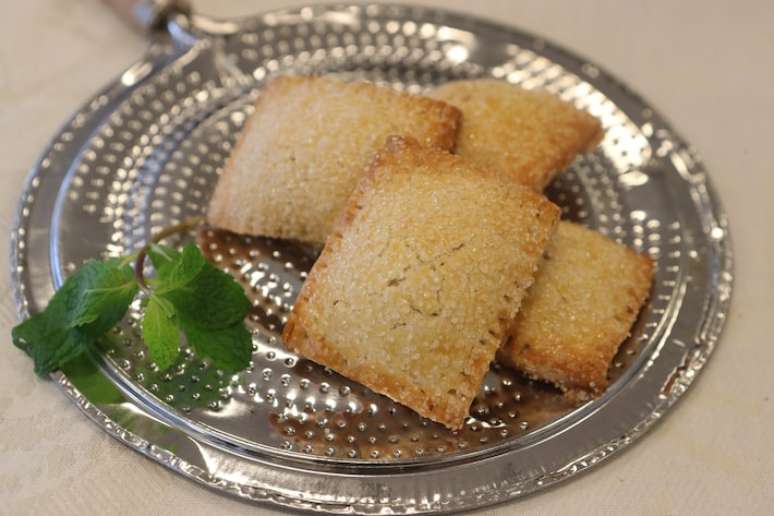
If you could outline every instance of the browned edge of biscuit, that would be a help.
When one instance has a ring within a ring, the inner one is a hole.
[[[564,152],[559,152],[553,156],[553,160],[545,170],[539,171],[527,181],[522,181],[538,191],[542,191],[556,175],[566,169],[579,154],[593,152],[603,139],[605,132],[601,122],[598,118],[587,111],[576,107],[570,102],[563,100],[559,96],[544,89],[526,89],[521,86],[510,84],[511,87],[528,95],[538,97],[544,96],[548,98],[550,102],[561,104],[573,111],[568,124],[576,128],[582,137],[575,144]],[[472,89],[475,83],[501,82],[509,84],[505,81],[499,81],[495,79],[464,79],[439,85],[432,91],[440,90],[447,86],[456,83],[464,83]],[[430,97],[453,104],[454,100],[434,96],[431,91]],[[460,125],[464,124],[464,111],[463,119]],[[468,96],[474,93],[468,92]]]
[[[631,334],[631,330],[650,295],[655,268],[654,260],[646,255],[637,252],[625,245],[628,254],[641,262],[642,280],[648,286],[641,293],[629,288],[630,303],[626,307],[625,317],[629,331],[622,337],[617,333],[609,332],[600,338],[606,343],[604,349],[610,350],[600,362],[605,362],[603,367],[593,364],[584,363],[582,367],[576,367],[570,372],[562,363],[547,364],[544,356],[537,358],[531,358],[529,353],[522,353],[518,365],[511,357],[514,352],[508,348],[513,345],[507,338],[498,354],[498,360],[506,365],[522,372],[530,378],[552,384],[559,388],[567,398],[580,403],[600,396],[607,388],[609,383],[608,374],[609,367],[620,346]]]
[[[599,119],[587,112],[574,107],[572,104],[567,104],[573,109],[575,109],[577,118],[573,124],[577,127],[593,127],[592,131],[588,132],[581,130],[580,133],[586,136],[578,141],[577,144],[559,155],[557,155],[553,166],[548,168],[535,179],[538,191],[544,190],[556,176],[567,169],[580,154],[593,152],[603,139],[605,132]],[[544,94],[553,96],[553,94],[543,91]],[[560,99],[556,97],[561,102],[565,102]]]
[[[436,140],[428,145],[426,142],[418,142],[412,137],[397,134],[387,137],[387,141],[394,137],[403,138],[407,141],[411,141],[419,145],[451,152],[455,145],[462,120],[463,114],[459,108],[445,101],[425,95],[414,94],[375,84],[364,80],[346,81],[336,78],[324,76],[303,76],[303,78],[319,78],[329,81],[335,81],[352,88],[363,89],[367,91],[380,91],[391,94],[398,98],[408,99],[421,106],[426,115],[437,108],[438,123],[434,124],[435,130],[438,134]],[[371,162],[366,166],[366,170],[372,169]],[[381,152],[387,151],[388,146],[381,148]]]
[[[342,357],[334,351],[325,339],[315,340],[306,333],[301,322],[307,301],[313,294],[319,271],[326,269],[328,257],[338,249],[343,233],[353,222],[362,208],[360,201],[371,188],[386,155],[395,154],[408,147],[421,148],[415,140],[398,136],[389,136],[383,150],[375,156],[350,199],[347,207],[340,215],[335,227],[313,269],[306,280],[282,333],[283,340],[289,349],[334,370],[340,370],[346,365]],[[452,429],[462,428],[471,403],[491,361],[472,360],[472,368],[480,373],[474,381],[471,377],[472,393],[464,402],[459,398],[433,400],[421,389],[397,380],[393,375],[368,368],[361,368],[356,371],[349,370],[347,377],[367,386],[378,386],[381,393],[407,406],[421,415],[439,422]],[[492,331],[493,341],[492,358],[510,326],[511,317],[501,314],[498,318],[498,327]],[[552,232],[558,224],[560,209],[552,203],[544,202],[543,216],[554,217]],[[472,169],[486,176],[502,177],[497,174],[490,174],[468,163]],[[542,198],[539,193],[529,192]],[[526,289],[530,285],[519,285]]]

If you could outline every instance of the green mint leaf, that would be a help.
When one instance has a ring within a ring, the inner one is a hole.
[[[15,345],[27,353],[34,361],[36,373],[43,376],[58,368],[82,352],[93,342],[93,338],[81,327],[72,327],[72,323],[78,311],[85,292],[93,283],[94,278],[98,276],[96,262],[89,262],[67,279],[50,300],[46,309],[16,326],[12,331],[12,339]]]
[[[121,320],[138,291],[138,287],[132,268],[116,259],[103,262],[93,261],[88,263],[79,271],[78,280],[78,295],[72,299],[78,302],[72,312],[68,327],[83,327],[84,332],[95,338],[101,336]]]
[[[190,243],[180,253],[165,247],[151,248],[153,254],[151,259],[157,269],[157,281],[154,286],[154,297],[168,316],[172,312],[179,327],[185,333],[189,343],[197,353],[210,358],[216,367],[235,371],[245,367],[249,362],[252,349],[251,337],[244,325],[243,320],[250,308],[250,303],[240,285],[228,274],[208,263],[196,245]]]
[[[163,305],[164,301],[154,295],[150,299],[146,307],[142,325],[143,337],[151,358],[162,371],[173,365],[179,353],[180,338],[178,329],[174,322]]]
[[[182,288],[191,283],[199,274],[207,263],[203,255],[195,244],[190,243],[171,261],[165,262],[159,272],[158,282],[155,290],[158,294]]]
[[[214,367],[230,372],[236,372],[246,368],[249,364],[252,352],[252,341],[251,334],[245,326],[244,322],[240,321],[226,328],[208,329],[180,318],[179,323],[186,336],[188,344],[192,346],[197,355],[207,357],[211,360]]]
[[[85,351],[92,341],[91,337],[84,334],[81,330],[64,328],[43,312],[26,320],[12,330],[12,339],[15,345],[21,349],[33,359],[35,373],[43,377],[68,362]]]
[[[205,262],[201,270],[192,281],[183,287],[168,291],[160,295],[174,305],[176,313],[183,319],[196,322],[201,328],[212,329],[225,328],[243,320],[247,314],[251,305],[242,287],[228,274]]]
[[[166,274],[171,266],[179,259],[180,253],[173,248],[160,244],[155,243],[150,245],[147,254],[156,271],[157,278],[161,279],[166,276]]]
[[[155,301],[162,309],[168,318],[174,318],[176,314],[174,307],[171,302],[157,295],[153,295],[152,297]]]

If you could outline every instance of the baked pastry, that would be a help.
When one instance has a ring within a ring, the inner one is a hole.
[[[498,356],[499,361],[523,371],[532,377],[553,383],[573,397],[583,400],[601,394],[607,386],[607,370],[620,345],[629,334],[630,329],[649,294],[653,272],[653,260],[584,227],[570,222],[561,222],[546,252],[545,258]]]
[[[557,173],[569,165],[578,153],[593,150],[604,135],[598,119],[546,92],[526,90],[502,81],[490,80],[467,80],[444,84],[432,92],[431,96],[460,108],[463,115],[455,152],[483,168],[509,175],[541,192]]]
[[[253,114],[248,121],[222,173],[209,206],[208,221],[211,225],[240,233],[323,243],[330,231],[336,216],[347,200],[373,155],[384,145],[387,136],[394,134],[410,136],[428,146],[448,150],[454,145],[460,114],[457,109],[437,100],[398,92],[368,83],[346,83],[336,79],[319,77],[283,76],[271,81],[259,97]]]
[[[472,401],[536,271],[559,217],[559,208],[540,195],[510,179],[480,171],[461,158],[442,151],[423,147],[413,140],[394,137],[374,159],[306,280],[283,331],[283,339],[289,348],[411,408],[419,414],[452,428],[461,427]]]

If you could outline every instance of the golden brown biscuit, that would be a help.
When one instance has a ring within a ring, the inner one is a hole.
[[[400,138],[391,138],[359,185],[301,291],[282,335],[287,345],[291,349],[405,405],[424,416],[454,428],[459,428],[532,279],[558,219],[559,209],[543,197],[516,182],[479,171],[459,157]]]
[[[343,207],[369,161],[391,134],[411,136],[427,146],[449,149],[454,143],[460,114],[457,109],[437,100],[405,94],[366,83],[346,83],[332,78],[284,76],[272,81],[262,93],[219,180],[209,207],[208,220],[210,224],[234,232],[322,243],[330,231],[336,216]]]
[[[601,139],[603,132],[597,119],[546,92],[530,91],[501,81],[489,80],[455,81],[441,86],[431,93],[432,97],[445,101],[461,109],[463,117],[455,152],[483,168],[511,175],[521,182],[540,191],[550,182],[554,175],[569,165],[578,153],[592,150]]]
[[[498,356],[500,361],[525,372],[530,376],[553,383],[569,394],[581,399],[600,394],[607,386],[607,370],[620,344],[627,337],[641,307],[649,295],[653,271],[652,260],[587,228],[568,222],[561,222],[547,250],[545,259]]]

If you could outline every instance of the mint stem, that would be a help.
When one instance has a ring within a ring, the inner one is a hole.
[[[203,219],[201,216],[195,216],[187,219],[181,223],[170,226],[165,228],[152,237],[151,240],[144,245],[137,254],[134,267],[135,278],[140,288],[144,293],[149,295],[151,291],[146,282],[144,276],[144,262],[148,251],[151,245],[157,243],[166,238],[175,234],[187,232],[199,225]]]

